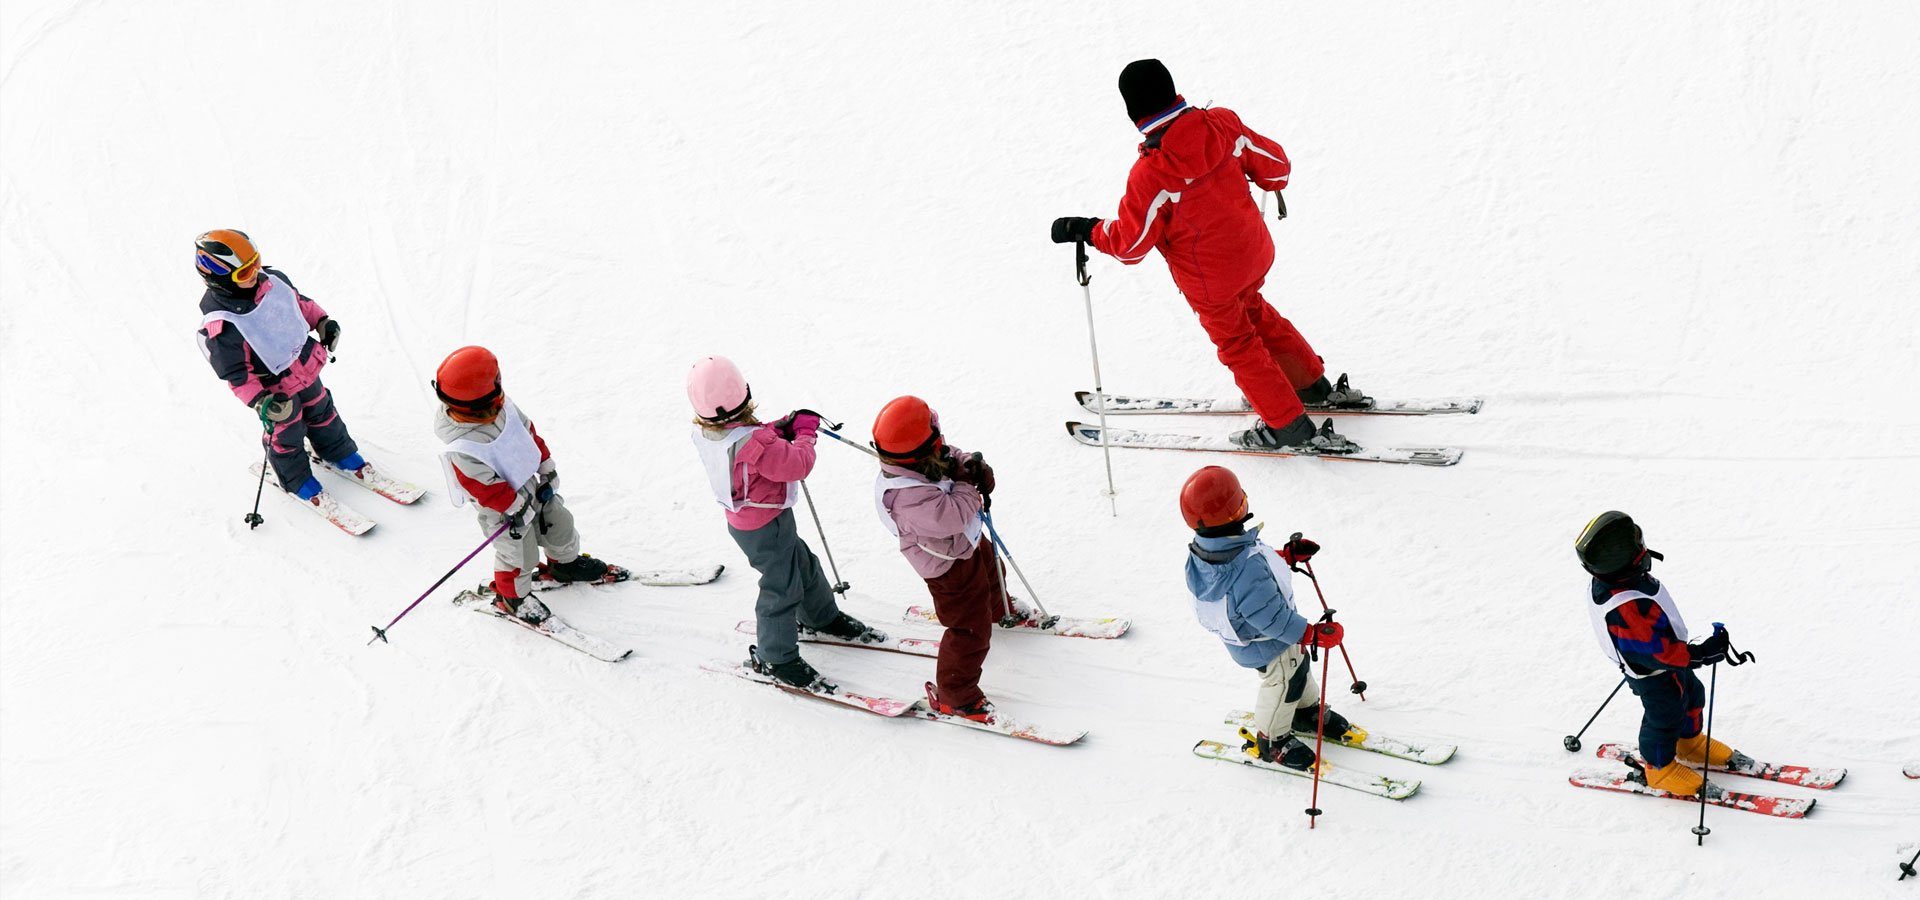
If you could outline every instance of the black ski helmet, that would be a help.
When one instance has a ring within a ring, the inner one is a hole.
[[[1597,577],[1605,579],[1621,579],[1634,577],[1649,570],[1653,559],[1663,559],[1662,555],[1646,548],[1641,530],[1626,513],[1608,510],[1592,519],[1583,530],[1575,542],[1576,553],[1586,571]]]

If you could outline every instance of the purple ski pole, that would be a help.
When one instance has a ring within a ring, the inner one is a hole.
[[[393,618],[385,628],[373,627],[374,637],[368,641],[369,646],[376,640],[388,642],[386,632],[437,589],[508,529],[510,522],[503,522],[490,536],[445,574],[414,601]]]

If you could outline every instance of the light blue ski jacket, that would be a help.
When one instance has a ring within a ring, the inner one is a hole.
[[[1235,662],[1249,668],[1263,668],[1300,640],[1311,623],[1295,610],[1290,571],[1274,550],[1260,541],[1258,526],[1244,534],[1221,537],[1194,537],[1186,564],[1186,583],[1195,600],[1195,611],[1202,625],[1220,637]]]

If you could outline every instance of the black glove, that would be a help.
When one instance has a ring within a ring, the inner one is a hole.
[[[1714,633],[1708,638],[1698,643],[1689,646],[1690,666],[1695,668],[1716,663],[1727,658],[1730,640],[1728,632],[1722,627],[1716,627]]]
[[[1298,563],[1308,560],[1319,551],[1320,547],[1316,542],[1303,538],[1302,533],[1296,532],[1282,548],[1283,555],[1289,563]]]
[[[319,342],[330,352],[335,351],[342,327],[334,320],[329,317],[323,317],[316,325],[314,329],[319,337]]]
[[[264,391],[257,396],[250,406],[266,420],[276,423],[286,422],[294,413],[293,398],[283,393]]]
[[[983,454],[975,451],[961,460],[956,469],[956,480],[972,484],[984,495],[991,495],[995,486],[995,480],[992,468],[985,463]]]
[[[1052,222],[1051,238],[1054,243],[1069,243],[1090,241],[1092,230],[1101,220],[1097,218],[1079,217],[1061,217]]]
[[[554,495],[554,489],[550,482],[543,482],[535,489],[535,499],[540,503],[544,505],[550,502]]]

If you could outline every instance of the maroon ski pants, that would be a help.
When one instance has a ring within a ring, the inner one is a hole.
[[[991,541],[982,539],[971,557],[956,561],[944,574],[926,581],[937,616],[946,629],[940,643],[935,682],[938,697],[944,703],[958,707],[971,706],[985,699],[979,681],[996,621],[1008,612],[1001,585],[996,552]]]

